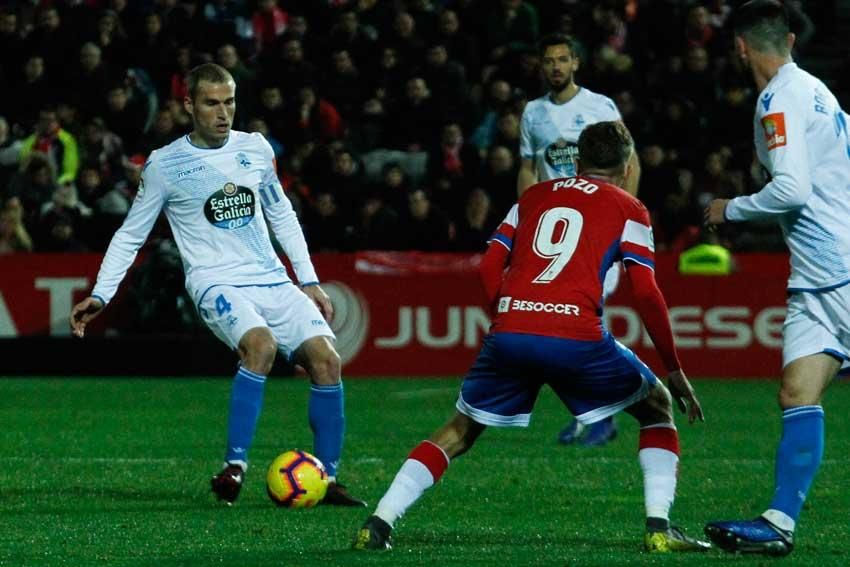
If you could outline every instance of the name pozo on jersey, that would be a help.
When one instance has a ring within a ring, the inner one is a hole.
[[[253,218],[255,214],[255,196],[250,189],[227,182],[222,189],[210,195],[204,206],[204,213],[208,221],[216,227],[227,229],[235,229],[248,224]]]

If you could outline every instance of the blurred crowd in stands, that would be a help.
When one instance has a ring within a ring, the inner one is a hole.
[[[681,250],[699,238],[703,206],[713,197],[731,197],[757,190],[766,181],[761,168],[753,165],[752,116],[757,92],[733,54],[728,21],[734,2],[717,0],[57,0],[6,1],[0,9],[0,229],[0,253],[23,251],[103,251],[132,204],[147,155],[189,131],[191,122],[183,107],[188,69],[211,60],[230,70],[237,84],[236,129],[263,133],[275,150],[281,180],[296,208],[312,251],[394,250],[479,251],[516,198],[520,118],[526,101],[544,95],[535,40],[548,32],[565,32],[579,39],[582,63],[576,83],[613,98],[636,140],[643,169],[640,196],[653,214],[658,249]],[[789,2],[801,52],[820,28],[828,31],[835,2]],[[730,248],[741,251],[782,249],[776,229],[766,227],[720,234]],[[168,227],[157,227],[153,241],[168,239]]]

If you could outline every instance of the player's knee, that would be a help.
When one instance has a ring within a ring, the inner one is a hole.
[[[324,350],[320,353],[313,356],[309,362],[308,369],[312,379],[318,384],[325,385],[329,385],[336,384],[339,380],[341,372],[341,361],[339,356],[334,349],[330,348]]]
[[[260,374],[266,375],[270,372],[274,362],[277,350],[277,343],[274,337],[268,329],[252,329],[246,333],[240,342],[240,353],[242,356],[242,363],[247,369]]]
[[[818,402],[809,398],[811,398],[804,390],[804,389],[792,384],[783,383],[778,394],[778,401],[781,408],[784,409],[806,405],[811,405]]]
[[[661,423],[673,423],[673,407],[672,396],[664,385],[659,382],[650,391],[649,395],[642,401],[627,409],[627,411],[637,419],[641,426],[653,425]]]

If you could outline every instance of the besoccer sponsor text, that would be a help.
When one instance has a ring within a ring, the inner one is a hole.
[[[510,297],[501,297],[497,309],[498,313],[506,313],[510,311],[530,312],[539,313],[551,313],[568,316],[577,316],[581,313],[578,305],[557,303],[541,302],[517,299]]]

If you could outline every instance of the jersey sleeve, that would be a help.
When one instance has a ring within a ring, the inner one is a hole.
[[[523,112],[520,123],[520,156],[524,159],[534,159],[535,155],[531,135],[531,106],[529,103]]]
[[[296,274],[300,286],[318,284],[319,280],[309,254],[308,249],[301,226],[289,200],[284,191],[277,176],[276,165],[273,152],[267,141],[263,138],[261,142],[264,146],[268,165],[263,175],[259,191],[261,198],[265,215],[275,235],[280,243]]]
[[[500,244],[510,252],[512,248],[515,233],[518,222],[518,205],[514,204],[502,222],[491,237],[488,243],[492,245],[496,243]]]
[[[758,192],[752,195],[737,197],[729,202],[726,209],[726,219],[730,221],[745,221],[783,214],[801,207],[806,203],[812,192],[806,137],[806,114],[808,107],[804,102],[778,90],[768,101],[768,111],[764,109],[764,96],[759,99],[756,134],[764,137],[768,163],[764,164],[772,175],[772,180]]]
[[[492,305],[497,298],[501,285],[505,267],[511,251],[518,218],[518,205],[514,204],[506,217],[494,233],[489,242],[489,246],[483,258],[479,269],[479,273],[483,288],[488,301]]]
[[[125,220],[113,237],[103,260],[92,295],[102,301],[106,305],[114,296],[120,284],[136,257],[139,250],[146,240],[156,221],[166,201],[167,189],[157,166],[152,159],[144,166],[138,192]]]
[[[629,263],[640,264],[654,271],[654,254],[655,250],[653,233],[648,211],[644,206],[638,203],[631,203],[630,208],[632,209],[625,222],[620,240],[620,251],[624,264],[628,269]]]
[[[620,112],[613,100],[607,97],[603,97],[604,101],[601,106],[602,110],[602,121],[622,121],[622,117]]]

